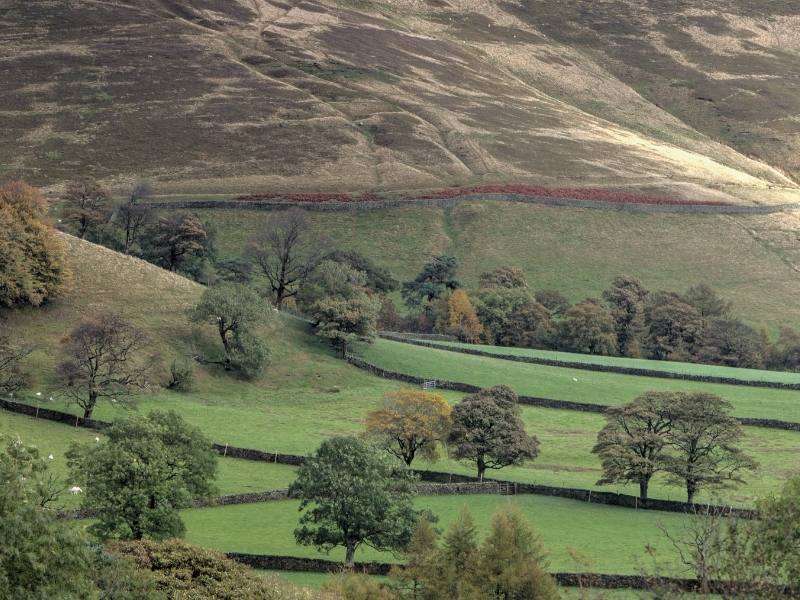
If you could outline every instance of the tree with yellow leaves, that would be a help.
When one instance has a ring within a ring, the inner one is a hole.
[[[393,455],[401,459],[410,466],[418,452],[430,460],[438,459],[438,442],[448,435],[451,423],[451,407],[442,396],[424,391],[407,389],[390,393],[385,396],[383,407],[369,413],[366,420],[367,436],[377,440]]]
[[[441,309],[438,311],[436,329],[442,333],[456,336],[460,341],[474,343],[478,341],[483,333],[483,329],[475,309],[466,292],[462,289],[457,289],[441,301]]]

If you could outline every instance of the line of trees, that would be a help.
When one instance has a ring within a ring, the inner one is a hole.
[[[90,419],[101,400],[122,407],[131,404],[138,395],[151,392],[160,387],[181,391],[191,391],[195,368],[188,359],[173,360],[165,376],[162,358],[145,332],[116,313],[100,313],[83,318],[61,341],[61,359],[56,365],[53,378],[54,394],[82,408],[84,419]],[[245,378],[253,378],[261,373],[269,360],[269,350],[258,334],[258,327],[268,320],[269,312],[264,302],[255,292],[239,284],[227,284],[222,286],[207,288],[197,306],[190,313],[191,322],[213,324],[221,343],[221,351],[196,354],[193,358],[205,364],[219,364],[226,370]],[[13,395],[30,387],[32,381],[26,360],[34,348],[12,335],[5,322],[0,321],[0,394]]]
[[[633,483],[638,485],[640,498],[646,501],[652,477],[660,473],[665,475],[667,484],[685,487],[688,503],[693,503],[698,492],[732,487],[744,483],[743,475],[756,469],[758,464],[738,447],[744,435],[739,422],[730,415],[731,406],[727,401],[708,393],[654,392],[646,393],[626,404],[606,410],[606,424],[599,433],[593,451],[601,460],[603,475],[598,484]],[[534,460],[539,454],[539,443],[536,437],[526,432],[515,393],[506,385],[483,389],[466,396],[452,408],[441,395],[425,391],[406,389],[386,394],[382,406],[367,414],[365,437],[410,467],[417,455],[433,461],[439,458],[441,448],[446,445],[449,457],[475,465],[480,481],[488,469],[498,469]]]
[[[705,283],[690,286],[684,293],[647,290],[637,278],[625,275],[617,276],[598,298],[591,298],[572,304],[557,290],[530,290],[521,269],[504,265],[480,275],[478,291],[467,293],[457,276],[458,260],[451,256],[436,256],[426,263],[415,279],[403,284],[403,298],[412,313],[403,318],[387,299],[381,309],[380,326],[386,329],[450,334],[465,342],[548,349],[591,354],[688,361],[738,367],[795,370],[800,368],[800,333],[784,327],[774,342],[765,331],[758,331],[734,317],[731,304]]]
[[[467,293],[457,275],[458,259],[449,255],[433,256],[414,279],[402,284],[401,295],[412,314],[402,317],[387,294],[401,287],[391,274],[356,252],[335,250],[327,239],[311,231],[305,212],[296,207],[273,215],[263,229],[248,239],[242,256],[223,260],[217,256],[214,228],[187,211],[159,213],[139,201],[152,193],[147,182],[136,184],[122,201],[113,203],[107,190],[91,179],[80,179],[69,184],[63,198],[63,226],[80,237],[136,255],[172,271],[180,272],[206,284],[223,282],[264,284],[262,295],[279,308],[297,308],[312,315],[317,331],[343,353],[354,340],[372,340],[378,327],[397,330],[449,333],[464,341],[595,354],[689,361],[730,366],[795,370],[800,368],[800,333],[784,328],[776,340],[733,317],[731,304],[704,283],[692,286],[683,292],[647,290],[636,277],[617,276],[600,296],[572,304],[556,290],[530,290],[521,269],[505,265],[480,275],[478,291]],[[316,270],[330,261],[363,274],[361,278],[344,269],[325,266],[323,276]],[[313,278],[316,291],[303,296],[302,287]],[[33,304],[43,300],[35,292],[31,297]],[[322,301],[319,292],[327,287],[326,299]]]
[[[699,592],[704,595],[729,599],[777,600],[783,598],[797,598],[800,594],[800,546],[797,542],[800,532],[800,478],[795,476],[787,481],[780,492],[761,499],[756,502],[754,519],[733,519],[724,509],[698,506],[681,528],[671,531],[660,525],[662,533],[681,563],[698,581]],[[660,597],[671,598],[688,596],[662,583],[656,590]],[[660,575],[659,556],[651,547],[649,551],[656,565],[656,575]]]
[[[185,531],[178,511],[192,499],[212,494],[217,456],[208,440],[173,412],[154,412],[145,417],[136,416],[115,422],[103,440],[85,444],[73,444],[68,453],[71,474],[66,482],[55,477],[36,448],[24,445],[19,439],[0,440],[0,597],[10,600],[27,600],[33,598],[75,598],[120,600],[167,600],[175,598],[241,598],[245,600],[286,600],[315,597],[272,578],[261,577],[218,552],[187,544],[177,538]],[[92,511],[96,517],[86,531],[59,517],[54,505],[64,491],[68,481],[72,484],[71,493],[82,493],[81,507]]]

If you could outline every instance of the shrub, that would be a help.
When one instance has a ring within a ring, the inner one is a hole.
[[[293,600],[310,599],[317,597],[309,592],[297,590],[275,578],[258,576],[248,568],[229,559],[219,552],[175,540],[160,542],[146,540],[142,541],[113,542],[106,547],[113,554],[131,559],[139,568],[151,571],[156,578],[158,589],[165,593],[168,600],[206,600],[211,598],[245,600]]]
[[[186,359],[173,360],[169,368],[170,374],[170,378],[166,388],[183,392],[191,391],[194,387],[195,381],[195,372],[194,365]]]

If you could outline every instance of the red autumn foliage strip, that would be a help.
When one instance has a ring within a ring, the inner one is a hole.
[[[539,186],[520,184],[503,184],[448,188],[407,198],[407,201],[445,199],[484,194],[506,194],[570,200],[580,200],[613,203],[664,205],[687,205],[730,206],[727,202],[704,200],[692,200],[673,198],[644,196],[595,188],[550,188]],[[296,203],[347,202],[364,202],[381,200],[382,198],[373,192],[365,192],[359,195],[344,193],[263,193],[240,196],[236,200],[253,201],[262,201],[269,200]]]

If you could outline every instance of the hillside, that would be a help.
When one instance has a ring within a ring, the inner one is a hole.
[[[330,236],[341,247],[355,249],[391,270],[401,280],[411,280],[430,256],[447,252],[460,260],[459,274],[468,288],[477,289],[479,274],[503,264],[522,268],[532,289],[557,289],[574,301],[599,295],[617,274],[635,275],[651,290],[684,290],[690,285],[705,281],[734,303],[735,315],[757,327],[765,326],[775,334],[781,326],[800,327],[800,309],[795,300],[800,291],[800,250],[795,241],[800,224],[799,210],[769,215],[650,214],[609,208],[604,210],[540,206],[494,201],[465,201],[451,208],[419,207],[308,213],[316,234]],[[247,238],[264,227],[273,213],[266,211],[227,209],[196,210],[197,217],[217,227],[220,253],[226,256],[240,256]]]
[[[276,315],[258,331],[271,350],[271,360],[264,374],[252,382],[233,378],[215,367],[197,367],[197,382],[192,392],[182,393],[161,389],[138,398],[134,409],[142,412],[172,408],[219,443],[285,453],[306,455],[327,437],[360,433],[366,414],[380,403],[383,394],[405,386],[398,382],[374,377],[343,362],[324,344],[311,335],[304,323]],[[165,362],[215,344],[213,328],[191,326],[186,313],[202,292],[201,286],[142,261],[65,235],[74,279],[70,293],[42,308],[3,312],[9,324],[37,348],[30,361],[36,381],[24,397],[35,402],[34,392],[42,391],[46,407],[78,413],[78,409],[60,400],[51,378],[52,367],[60,358],[60,339],[84,316],[96,311],[116,311],[147,332]],[[796,420],[796,391],[713,385],[539,366],[470,356],[379,340],[363,350],[367,358],[380,366],[416,375],[461,380],[479,385],[510,384],[518,393],[585,402],[619,404],[649,389],[701,389],[722,395],[734,404],[739,415]],[[523,421],[543,441],[541,458],[527,466],[506,468],[501,474],[516,481],[597,489],[601,465],[590,451],[603,420],[601,415],[524,406]],[[798,433],[748,427],[745,448],[759,458],[763,469],[742,489],[724,492],[727,502],[748,505],[754,497],[778,489],[781,480],[796,470],[792,465]],[[76,432],[53,435],[53,426],[0,412],[0,431],[16,431],[58,455],[57,466],[63,470],[63,451]],[[226,491],[262,489],[267,481],[287,482],[286,468],[271,476],[258,464],[235,462],[225,465],[221,484]],[[449,459],[435,464],[421,462],[420,466],[464,474],[472,474],[472,467]],[[107,402],[97,406],[96,418],[113,421],[128,412]],[[681,491],[657,481],[650,492],[656,497],[679,499]],[[458,402],[463,394],[444,391],[447,401]],[[619,492],[632,492],[632,487],[619,484],[609,489]]]
[[[53,186],[81,173],[116,184],[140,177],[154,178],[160,192],[223,192],[286,189],[403,189],[479,181],[527,180],[635,189],[684,196],[764,202],[798,200],[795,181],[800,173],[800,84],[793,74],[800,54],[797,7],[790,1],[663,0],[471,2],[462,0],[304,1],[288,4],[274,0],[136,0],[49,2],[42,0],[9,0],[0,20],[0,175]]]
[[[253,381],[241,381],[213,367],[199,367],[196,388],[184,394],[163,389],[141,397],[132,410],[173,409],[218,443],[305,456],[331,435],[357,435],[363,430],[365,414],[379,405],[382,395],[405,384],[373,376],[346,363],[311,335],[305,323],[275,314],[258,332],[273,352],[266,373]],[[213,331],[190,326],[185,314],[201,293],[203,287],[146,263],[64,235],[74,279],[72,291],[42,308],[2,312],[11,327],[38,349],[31,359],[36,381],[22,398],[35,403],[35,391],[43,391],[43,404],[58,410],[76,411],[59,399],[45,400],[55,390],[49,374],[59,355],[59,339],[82,317],[95,311],[118,311],[147,332],[166,360],[215,342]],[[645,546],[658,549],[666,573],[679,573],[673,551],[663,538],[660,525],[679,532],[686,516],[654,510],[638,510],[564,498],[522,493],[513,497],[489,495],[418,497],[417,506],[432,510],[445,528],[465,503],[474,512],[479,530],[484,530],[493,511],[501,504],[513,502],[540,533],[551,553],[553,569],[637,574]],[[730,398],[738,413],[794,418],[797,391],[710,385],[563,369],[472,356],[380,340],[362,351],[371,361],[412,374],[459,379],[482,385],[509,383],[519,392],[589,402],[619,403],[646,389],[705,389]],[[604,418],[599,414],[524,405],[520,411],[525,428],[542,442],[538,460],[491,474],[515,482],[623,493],[636,492],[633,485],[597,486],[601,473],[599,460],[591,451]],[[228,551],[272,553],[286,556],[325,558],[325,554],[296,544],[292,533],[297,517],[296,500],[184,510],[188,541]],[[713,493],[704,490],[701,501],[720,501],[732,506],[751,506],[755,498],[777,491],[787,478],[796,474],[797,432],[747,426],[740,446],[759,461],[759,470],[746,476],[746,485]],[[19,435],[53,457],[52,470],[59,478],[67,474],[64,453],[72,441],[90,442],[95,433],[68,425],[0,411],[0,434]],[[229,458],[221,458],[217,483],[221,494],[285,488],[296,473],[290,466]],[[446,458],[434,464],[418,459],[414,467],[458,474],[474,474],[474,466]],[[658,474],[649,489],[653,498],[679,500],[685,493]],[[113,421],[130,413],[106,402],[96,409],[97,418]],[[359,550],[363,559],[398,560],[386,554]],[[443,392],[450,404],[459,402],[463,394]],[[570,549],[578,548],[587,561],[577,563]],[[73,507],[78,499],[68,495],[62,502]]]

